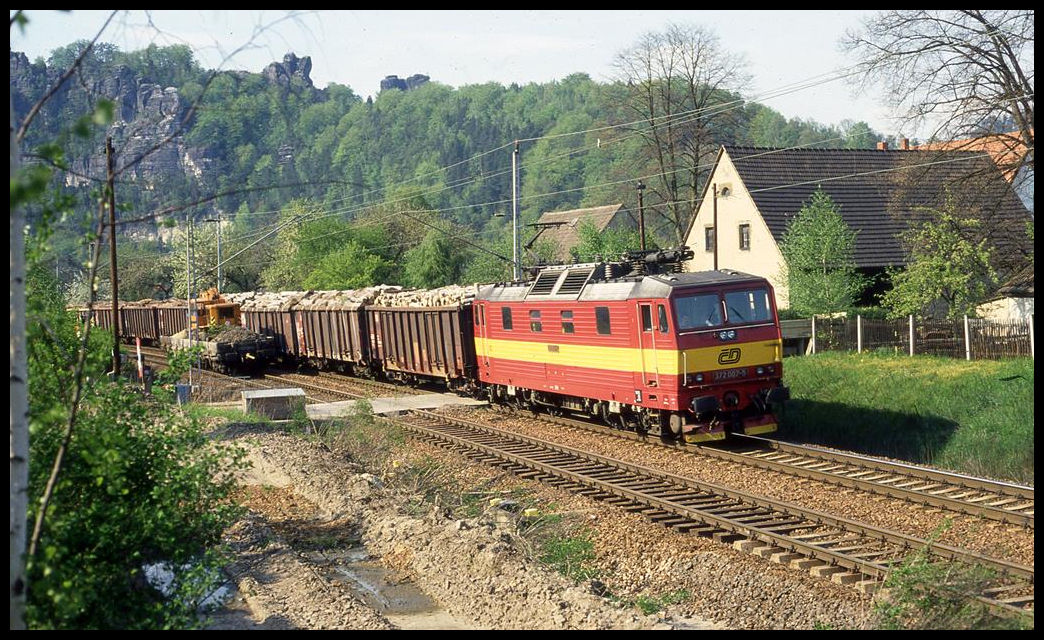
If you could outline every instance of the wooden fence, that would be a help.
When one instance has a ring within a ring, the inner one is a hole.
[[[786,320],[781,322],[786,354],[814,353],[824,351],[884,351],[898,354],[943,356],[968,359],[998,359],[1012,357],[1034,357],[1034,339],[1032,317],[1027,321],[1000,322],[966,317],[962,320],[915,320],[912,316],[903,320],[872,320],[857,316],[853,317]]]

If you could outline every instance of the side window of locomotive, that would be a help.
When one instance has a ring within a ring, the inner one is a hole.
[[[720,301],[717,294],[703,294],[680,297],[674,300],[678,324],[677,331],[683,331],[722,325],[722,311]]]
[[[644,304],[640,306],[641,313],[642,331],[645,332],[652,332],[652,316],[651,305]]]
[[[668,333],[668,326],[666,309],[663,304],[658,304],[658,318],[659,332],[664,334]]]
[[[504,330],[512,330],[513,328],[511,310],[509,307],[502,307],[502,324]]]
[[[597,333],[603,335],[610,335],[611,333],[609,310],[608,307],[601,306],[595,307],[596,325]]]
[[[541,313],[539,310],[530,311],[530,325],[531,331],[536,332],[542,332]]]
[[[725,298],[729,324],[733,324],[771,321],[771,308],[769,302],[767,289],[758,289],[727,292]]]
[[[561,311],[562,331],[563,333],[570,334],[574,333],[573,315],[573,311],[569,310]]]

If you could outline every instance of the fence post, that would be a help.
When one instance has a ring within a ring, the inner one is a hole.
[[[862,349],[862,326],[861,315],[857,315],[857,353],[861,353]]]
[[[912,313],[909,316],[909,355],[912,356],[914,355],[914,319]]]
[[[969,320],[967,315],[964,315],[964,336],[965,340],[966,352],[966,360],[971,360],[970,334],[969,325]]]
[[[1030,314],[1028,322],[1029,322],[1029,338],[1030,342],[1031,358],[1035,359],[1034,346],[1034,341],[1033,318],[1033,314]]]
[[[811,346],[813,356],[816,352],[816,319],[813,313],[811,320]]]

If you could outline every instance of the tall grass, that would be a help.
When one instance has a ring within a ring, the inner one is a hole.
[[[784,409],[780,437],[941,466],[961,472],[1029,483],[1033,482],[1034,429],[1033,360],[1026,358],[995,361],[966,361],[930,356],[902,356],[874,353],[823,353],[812,356],[790,357],[784,363],[784,381],[791,389],[792,399]]]

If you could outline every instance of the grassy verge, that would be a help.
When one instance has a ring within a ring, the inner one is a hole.
[[[936,465],[966,473],[1032,483],[1034,474],[1033,397],[1034,370],[1031,358],[996,361],[968,361],[922,356],[913,357],[875,354],[826,353],[787,359],[784,364],[784,381],[791,389],[792,399],[784,409],[780,437]]]

